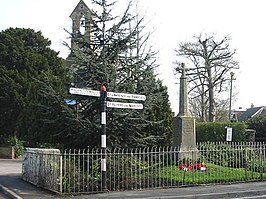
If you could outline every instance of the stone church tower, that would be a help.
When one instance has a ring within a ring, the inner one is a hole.
[[[91,11],[88,7],[84,2],[85,1],[81,0],[80,1],[75,8],[71,14],[70,17],[72,20],[72,24],[71,43],[71,52],[69,56],[68,56],[66,60],[66,64],[69,66],[73,64],[73,51],[79,49],[80,47],[78,43],[78,41],[80,41],[90,43],[91,31]]]

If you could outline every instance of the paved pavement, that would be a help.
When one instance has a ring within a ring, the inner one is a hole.
[[[262,195],[266,195],[266,181],[262,182],[255,182],[243,183],[227,185],[215,185],[213,186],[209,185],[190,187],[167,189],[160,189],[137,191],[112,192],[108,193],[96,194],[73,196],[62,196],[56,195],[50,192],[36,187],[20,179],[21,173],[21,160],[6,160],[0,159],[0,199],[14,198],[17,199],[57,199],[61,198],[88,199],[148,199],[193,199],[226,198],[235,198],[253,196]],[[5,192],[6,196],[3,195]]]

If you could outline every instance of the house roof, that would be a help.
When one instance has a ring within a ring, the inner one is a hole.
[[[261,106],[259,107],[255,107],[249,108],[243,113],[239,116],[238,121],[246,121],[251,118],[255,116],[259,113],[261,113],[265,108],[266,110],[266,107],[265,106]]]
[[[243,110],[239,111],[234,111],[234,115],[235,114],[237,118],[241,118],[239,117],[245,112],[247,111],[241,111]]]

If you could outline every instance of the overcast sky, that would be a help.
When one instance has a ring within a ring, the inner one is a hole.
[[[240,69],[236,71],[236,80],[233,82],[234,86],[234,90],[238,92],[237,99],[233,103],[232,108],[237,110],[240,106],[244,109],[249,108],[252,102],[256,106],[261,106],[266,105],[265,99],[266,95],[264,88],[266,84],[266,66],[265,62],[266,34],[265,22],[266,16],[264,0],[139,0],[138,8],[145,18],[147,24],[147,28],[153,32],[150,42],[154,49],[159,51],[158,60],[160,77],[168,88],[172,107],[174,112],[178,113],[178,95],[179,87],[173,73],[173,63],[177,58],[174,51],[181,42],[191,41],[192,36],[202,33],[215,34],[219,39],[231,34],[232,39],[231,44],[232,49],[236,49],[237,53],[235,58],[240,64]],[[44,36],[52,41],[52,48],[57,51],[60,51],[60,56],[65,58],[69,52],[62,44],[63,41],[68,41],[66,32],[63,29],[71,30],[71,21],[69,16],[80,0],[0,0],[0,31],[4,30],[10,27],[31,28],[37,31],[41,30]],[[91,6],[91,0],[83,0],[90,8]]]

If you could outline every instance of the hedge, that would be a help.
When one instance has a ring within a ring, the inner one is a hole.
[[[196,138],[197,142],[208,142],[206,141],[213,142],[222,142],[226,141],[226,127],[232,127],[233,133],[232,141],[235,142],[244,142],[248,141],[247,135],[246,135],[245,131],[247,127],[246,123],[240,122],[233,123],[223,122],[201,122],[196,124]]]

